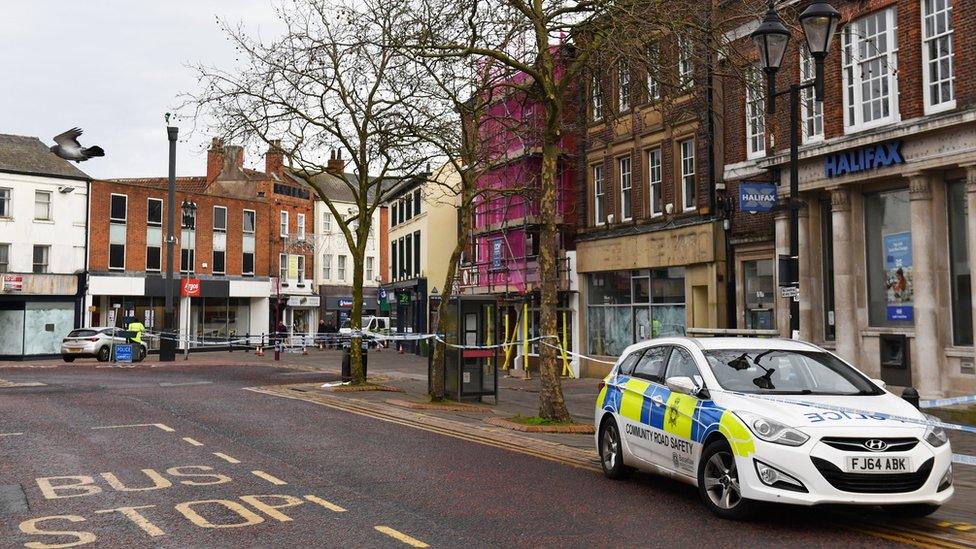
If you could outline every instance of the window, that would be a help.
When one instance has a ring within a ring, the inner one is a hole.
[[[414,191],[414,215],[420,215],[422,206],[421,205],[422,201],[421,196],[421,191],[422,190],[418,189]]]
[[[402,224],[407,219],[405,215],[407,213],[405,212],[406,208],[401,198],[398,213],[398,224]]]
[[[661,156],[661,149],[656,149],[648,152],[648,173],[649,181],[651,217],[662,215],[663,211]]]
[[[390,259],[391,257],[390,268],[390,280],[394,281],[398,279],[398,273],[397,269],[398,261],[397,262],[398,256],[397,254],[398,248],[397,242],[393,241],[395,242],[391,242],[391,252]]]
[[[216,275],[221,274],[225,274],[226,268],[225,262],[226,252],[223,250],[213,250],[212,263],[212,272]]]
[[[419,277],[421,273],[421,236],[419,231],[413,233],[414,258],[413,265],[413,275]]]
[[[647,55],[648,59],[646,84],[647,88],[647,97],[649,101],[654,101],[660,99],[660,83],[657,77],[657,72],[659,68],[660,53],[658,44],[653,44],[648,48]]]
[[[683,209],[687,211],[695,209],[696,205],[696,196],[697,188],[695,174],[695,142],[693,138],[680,142],[681,169],[682,191],[682,199]]]
[[[685,318],[685,288],[684,269],[680,267],[594,273],[586,275],[587,324],[586,333],[589,348],[595,355],[610,356],[619,356],[627,346],[636,342],[656,337],[684,334]]]
[[[697,383],[702,383],[702,378],[694,360],[689,352],[685,349],[681,347],[673,347],[669,360],[668,360],[666,373],[664,377],[665,380],[676,377],[685,377],[690,378]]]
[[[322,261],[322,276],[325,281],[331,279],[332,273],[332,254],[324,254]]]
[[[871,326],[910,326],[914,325],[913,294],[914,290],[911,221],[908,189],[865,195],[864,214],[866,254],[867,258],[868,302],[869,322]]]
[[[681,86],[687,86],[691,84],[693,77],[693,63],[692,59],[693,53],[693,47],[691,39],[686,36],[679,36],[677,41],[678,47],[678,70]]]
[[[594,225],[600,225],[604,224],[606,215],[605,208],[605,194],[603,170],[603,166],[593,166],[594,192]]]
[[[968,252],[967,222],[969,213],[966,208],[966,181],[952,181],[947,186],[947,197],[949,228],[949,246],[953,341],[955,345],[968,346],[973,345],[973,333],[971,279]]]
[[[227,232],[227,211],[226,207],[219,206],[215,206],[213,214],[213,228],[215,232]]]
[[[591,112],[593,121],[598,121],[602,119],[602,93],[599,78],[594,77],[591,84]]]
[[[297,260],[297,280],[299,284],[303,284],[305,281],[305,256],[302,254],[300,254],[295,256]]]
[[[11,217],[12,212],[11,197],[11,189],[7,188],[0,188],[0,217]]]
[[[146,258],[146,271],[155,271],[157,272],[161,270],[161,246],[147,245]]]
[[[657,383],[663,383],[667,358],[671,348],[668,346],[659,346],[648,349],[634,367],[634,375],[643,379]]]
[[[329,212],[324,212],[322,220],[322,232],[326,234],[331,233],[332,229],[332,214]]]
[[[636,364],[644,354],[645,350],[639,350],[631,353],[621,362],[617,371],[618,375],[632,375]]]
[[[287,282],[288,278],[288,268],[289,258],[288,254],[280,253],[279,256],[279,279],[283,282]]]
[[[304,239],[306,234],[305,219],[305,214],[298,213],[296,219],[298,239]]]
[[[833,236],[831,202],[828,198],[820,202],[821,220],[821,251],[823,294],[824,339],[828,341],[835,340],[834,270],[833,251]]]
[[[631,80],[629,67],[622,61],[618,66],[618,108],[619,112],[627,111],[630,107],[630,98],[631,88],[630,84]]]
[[[244,252],[242,259],[242,275],[247,276],[254,276],[254,252]]]
[[[40,274],[49,272],[49,262],[50,246],[42,245],[35,245],[33,248],[33,273]]]
[[[124,223],[127,219],[127,196],[123,195],[111,194],[110,213],[110,221],[115,221]]]
[[[742,266],[744,320],[746,329],[775,329],[775,300],[774,261],[770,259],[760,259],[758,260],[743,261]]]
[[[404,238],[405,243],[404,264],[404,277],[407,278],[411,277],[413,273],[413,260],[414,258],[412,237],[408,236]]]
[[[288,211],[280,211],[280,219],[279,223],[280,227],[280,236],[287,237],[289,233],[288,230]]]
[[[407,277],[406,262],[407,264],[407,255],[405,245],[405,239],[403,238],[398,239],[399,247],[398,253],[399,259],[397,274],[398,279],[403,279]]]
[[[51,212],[51,201],[52,193],[49,191],[35,191],[35,209],[34,220],[40,220],[49,221],[52,219]]]
[[[398,214],[398,203],[393,201],[391,214],[390,219],[390,224],[391,228],[396,226],[398,224],[397,220]]]
[[[256,218],[256,212],[252,210],[243,210],[243,234],[255,234]]]
[[[802,142],[806,143],[823,140],[824,136],[823,113],[823,103],[815,100],[815,90],[811,87],[802,91],[801,104]],[[801,85],[812,84],[815,79],[815,62],[807,47],[803,46],[801,50],[799,68]]]
[[[195,262],[195,250],[192,248],[181,248],[180,270],[182,274],[191,274],[194,272]]]
[[[374,275],[374,257],[367,257],[365,264],[365,276],[367,281],[373,281]]]
[[[632,182],[631,157],[625,157],[618,160],[620,182],[621,204],[621,221],[629,220],[633,217],[632,204]]]
[[[337,277],[339,281],[345,281],[346,277],[346,255],[337,255]]]
[[[923,82],[925,111],[927,114],[955,108],[954,85],[953,49],[952,38],[953,33],[952,12],[952,0],[922,0],[923,36]]]
[[[6,243],[2,243],[0,246],[0,272],[9,272],[9,249],[10,245]]]
[[[162,199],[150,198],[149,197],[147,207],[147,224],[151,226],[162,226],[163,203]]]
[[[845,130],[858,131],[896,121],[898,117],[897,92],[897,26],[896,7],[891,7],[871,14],[851,22],[844,28],[842,57],[844,86]]]
[[[765,156],[765,105],[763,89],[764,85],[763,72],[757,67],[753,65],[748,72],[745,84],[745,100],[747,153],[747,158],[752,159]]]
[[[412,219],[414,213],[413,204],[413,195],[408,193],[405,197],[401,199],[401,210],[405,210],[405,219],[408,220]]]

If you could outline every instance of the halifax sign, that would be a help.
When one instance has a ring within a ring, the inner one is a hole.
[[[891,141],[891,142],[869,145],[832,154],[826,157],[824,161],[824,176],[829,178],[887,167],[905,162],[901,149],[902,141]]]

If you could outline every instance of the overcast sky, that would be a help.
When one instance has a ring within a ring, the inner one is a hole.
[[[164,115],[176,105],[178,93],[192,90],[196,83],[186,63],[199,61],[230,68],[234,63],[233,50],[217,26],[216,17],[245,24],[249,31],[268,39],[281,31],[270,0],[175,0],[157,1],[135,0],[0,0],[4,11],[0,20],[0,48],[3,79],[0,88],[0,133],[35,136],[51,146],[53,136],[76,125],[86,132],[80,139],[83,146],[101,145],[107,156],[83,162],[77,166],[95,178],[165,176],[169,165]],[[189,135],[191,123],[183,120],[178,148],[177,170],[179,175],[204,175],[206,167],[204,147],[210,137],[200,132]],[[263,159],[247,158],[247,164],[263,166]]]

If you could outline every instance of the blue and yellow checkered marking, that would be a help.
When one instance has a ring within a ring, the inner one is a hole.
[[[629,376],[606,377],[606,385],[597,398],[603,410],[617,413],[629,419],[698,443],[702,442],[715,431],[719,431],[729,440],[735,455],[746,456],[755,451],[755,446],[750,432],[734,414],[709,400],[703,401],[690,396],[672,392],[665,387]]]

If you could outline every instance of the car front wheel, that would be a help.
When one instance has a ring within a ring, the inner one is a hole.
[[[96,357],[99,362],[105,362],[109,361],[110,357],[110,350],[108,346],[103,346],[98,352]]]
[[[623,462],[621,442],[619,432],[615,422],[612,418],[608,418],[601,426],[599,452],[602,466],[605,476],[611,479],[621,479],[626,477],[631,471],[630,467],[625,466]]]
[[[724,439],[714,441],[705,448],[701,457],[698,474],[698,480],[699,490],[702,500],[712,513],[724,519],[737,520],[745,520],[752,516],[756,508],[756,502],[742,498],[740,483],[734,455],[728,443]]]

